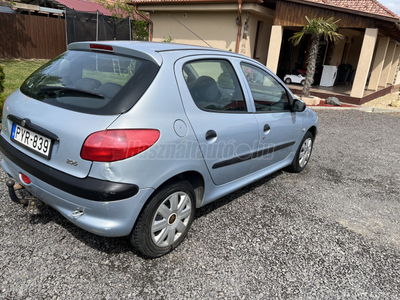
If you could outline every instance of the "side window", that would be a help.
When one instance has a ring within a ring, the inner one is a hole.
[[[183,75],[192,97],[196,105],[203,110],[221,112],[246,112],[247,110],[242,90],[236,75],[230,63],[225,60],[199,60],[186,63],[183,68]]]
[[[274,78],[269,74],[263,70],[256,67],[248,64],[242,63],[241,67],[244,74],[250,87],[255,105],[257,111],[263,112],[274,111],[290,111],[290,105],[287,93],[281,84]]]

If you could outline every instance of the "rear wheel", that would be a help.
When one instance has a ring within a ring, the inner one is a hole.
[[[305,83],[305,80],[302,80],[301,82],[301,86],[302,84],[304,87]]]
[[[291,79],[290,78],[286,78],[285,81],[285,83],[290,84],[291,83]]]
[[[314,137],[312,133],[308,131],[303,138],[301,143],[297,151],[292,163],[288,168],[288,170],[292,172],[297,173],[301,172],[306,166],[310,158],[312,151]]]
[[[140,215],[134,228],[131,234],[131,242],[134,247],[145,256],[152,257],[159,257],[169,252],[179,245],[186,236],[194,218],[195,210],[195,197],[193,189],[189,182],[185,181],[181,181],[172,183],[164,187],[154,195]]]

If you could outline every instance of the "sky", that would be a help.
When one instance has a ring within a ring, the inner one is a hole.
[[[393,12],[400,16],[400,1],[398,0],[378,0],[379,2],[388,8]]]

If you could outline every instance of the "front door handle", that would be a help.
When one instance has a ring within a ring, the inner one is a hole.
[[[265,134],[267,132],[271,129],[270,126],[268,124],[266,124],[265,123],[264,128],[263,130]]]
[[[205,139],[209,141],[210,140],[215,139],[217,136],[216,132],[213,130],[208,130],[205,135]]]

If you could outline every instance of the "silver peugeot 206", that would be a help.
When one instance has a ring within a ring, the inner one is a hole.
[[[3,169],[10,177],[7,183],[12,201],[33,206],[45,203],[56,209],[66,218],[81,228],[101,236],[129,236],[133,247],[146,257],[157,257],[167,253],[180,244],[187,234],[195,215],[196,209],[282,168],[295,172],[303,171],[309,161],[318,126],[318,116],[287,89],[281,80],[261,64],[249,58],[226,51],[187,45],[144,42],[116,42],[85,42],[70,44],[67,51],[46,64],[31,75],[20,88],[7,98],[4,105],[0,142]],[[16,193],[14,189],[23,187],[25,193]]]

